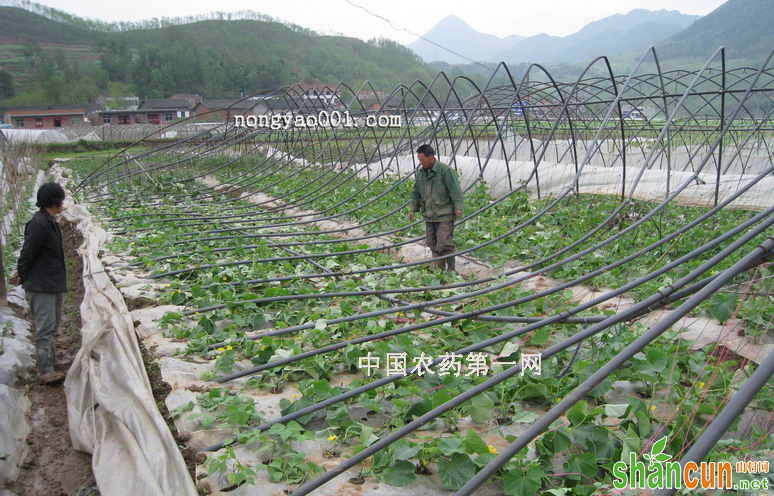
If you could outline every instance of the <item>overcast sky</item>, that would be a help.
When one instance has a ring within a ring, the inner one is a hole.
[[[415,34],[423,34],[448,15],[456,15],[480,32],[503,37],[513,34],[528,36],[544,33],[556,36],[566,36],[576,32],[590,22],[618,13],[624,14],[639,8],[654,10],[677,10],[685,14],[706,15],[726,1],[724,0],[548,0],[536,1],[514,0],[477,0],[466,2],[452,2],[448,0],[318,0],[229,0],[218,2],[198,0],[37,0],[42,4],[80,16],[109,21],[134,21],[156,17],[171,17],[204,14],[214,11],[235,12],[242,10],[252,10],[312,29],[322,34],[338,33],[367,40],[376,37],[387,37],[406,45],[417,39],[416,35],[393,29],[387,21],[374,17],[358,6],[391,21],[396,28],[404,28]],[[14,0],[0,0],[0,4],[9,4]]]

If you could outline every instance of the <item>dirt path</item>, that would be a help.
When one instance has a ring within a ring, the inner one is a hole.
[[[19,496],[98,496],[91,466],[91,455],[73,449],[69,434],[66,399],[63,385],[43,386],[35,382],[37,373],[33,372],[22,387],[28,387],[28,396],[31,403],[30,416],[31,432],[27,442],[29,450],[16,481],[7,488]],[[67,373],[80,346],[80,306],[84,292],[82,281],[82,259],[74,250],[82,243],[82,237],[72,224],[61,222],[66,261],[69,292],[65,294],[63,321],[55,336],[57,362],[55,368],[59,372]],[[17,315],[31,321],[31,315],[20,307],[12,305]]]

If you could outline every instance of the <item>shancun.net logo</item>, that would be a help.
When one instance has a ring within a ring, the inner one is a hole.
[[[705,489],[768,490],[768,477],[740,480],[738,484],[734,484],[733,479],[734,467],[737,473],[754,473],[767,474],[769,470],[769,461],[737,462],[735,467],[730,462],[687,462],[683,467],[679,462],[668,461],[673,457],[663,452],[667,444],[666,436],[652,445],[650,454],[642,455],[649,462],[637,461],[635,453],[630,453],[629,465],[622,461],[613,464],[614,486],[618,489],[679,489],[684,486],[688,489]]]

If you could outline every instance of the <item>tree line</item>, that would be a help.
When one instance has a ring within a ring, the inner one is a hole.
[[[318,35],[301,30],[293,30],[283,23],[240,19],[236,20],[210,20],[161,28],[99,33],[88,58],[74,49],[60,47],[53,51],[30,37],[22,50],[24,74],[0,74],[0,105],[92,103],[99,95],[118,97],[133,94],[142,98],[164,98],[176,93],[193,93],[212,98],[234,98],[299,82],[314,81],[326,84],[343,82],[355,87],[368,80],[377,88],[388,92],[401,82],[409,83],[416,79],[429,80],[435,72],[409,49],[391,40],[377,39],[366,42],[351,38]]]

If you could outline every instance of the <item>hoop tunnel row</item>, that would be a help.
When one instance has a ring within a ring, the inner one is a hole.
[[[766,237],[774,220],[774,128],[774,72],[770,56],[759,68],[727,69],[721,47],[699,71],[660,72],[656,50],[646,52],[628,76],[615,76],[605,56],[593,61],[575,82],[561,83],[536,64],[518,81],[502,63],[481,88],[468,78],[439,73],[433,81],[400,86],[384,97],[367,83],[355,90],[343,84],[312,95],[298,85],[254,96],[256,114],[286,116],[275,125],[248,126],[242,118],[206,126],[186,139],[81,168],[76,195],[102,212],[139,275],[171,286],[161,295],[167,302],[187,306],[167,319],[172,328],[199,325],[213,332],[188,347],[202,355],[256,350],[275,338],[303,336],[296,348],[252,361],[254,368],[221,361],[214,382],[227,385],[242,377],[261,377],[275,369],[364,346],[363,351],[385,350],[400,335],[420,337],[461,358],[489,352],[495,374],[421,410],[335,467],[301,485],[293,494],[307,494],[433,421],[525,372],[518,366],[493,365],[517,352],[513,342],[539,352],[543,364],[565,372],[613,335],[626,334],[649,313],[661,311],[644,331],[577,381],[522,434],[490,460],[481,455],[472,477],[455,485],[457,495],[469,495],[577,406],[601,383],[719,291],[744,284],[757,288],[744,298],[750,305],[767,297],[761,265],[771,261],[774,239]],[[417,165],[413,151],[422,143],[432,144],[438,158],[459,172],[467,206],[455,232],[461,277],[429,271],[421,222],[406,222],[407,202]],[[303,401],[277,418],[242,423],[229,440],[206,448],[213,452],[356,398],[376,398],[380,387],[408,379],[425,380],[421,363],[404,374],[360,377],[353,388],[335,391],[323,400]],[[741,395],[725,395],[723,408],[742,411],[772,375],[771,361],[759,356],[758,380]],[[305,312],[307,302],[338,311],[313,316],[271,313],[284,304]],[[451,350],[444,336],[480,335]],[[715,441],[730,426],[731,418],[706,431]],[[213,322],[227,317],[240,325],[220,333]],[[349,121],[340,126],[318,125],[333,116]],[[617,306],[624,294],[636,300],[627,308]],[[441,356],[424,368],[440,370]],[[687,434],[681,449],[685,451],[695,439]],[[547,339],[529,340],[546,329]],[[760,437],[771,442],[771,428]],[[672,312],[662,309],[683,300]]]

